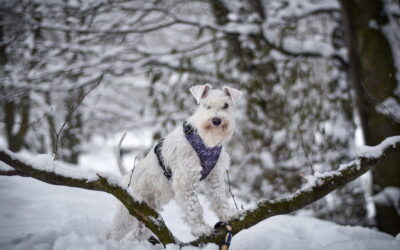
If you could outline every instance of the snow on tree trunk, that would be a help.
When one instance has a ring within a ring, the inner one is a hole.
[[[385,100],[392,99],[399,100],[398,92],[397,95],[395,90],[400,85],[396,80],[396,71],[394,59],[394,54],[389,43],[382,30],[384,26],[388,25],[388,17],[383,8],[383,2],[380,0],[340,0],[345,26],[345,33],[349,55],[349,73],[350,77],[356,97],[356,104],[361,120],[361,124],[366,145],[374,145],[384,138],[391,136],[400,134],[400,122],[393,117],[393,114],[379,111],[378,107],[384,105]],[[376,194],[388,186],[400,187],[400,154],[396,154],[386,159],[379,167],[372,171],[373,177],[373,186]],[[388,213],[387,209],[394,210],[394,208],[383,207],[376,203],[376,222],[379,229],[394,235],[400,232],[400,216],[394,211]]]

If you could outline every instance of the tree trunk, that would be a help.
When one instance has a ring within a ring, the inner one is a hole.
[[[389,98],[394,98],[398,103],[399,99],[395,94],[395,89],[397,85],[396,78],[396,72],[393,55],[389,42],[380,28],[388,23],[388,18],[383,9],[383,4],[381,0],[340,0],[341,7],[345,26],[345,34],[349,56],[349,77],[351,81],[355,92],[356,106],[358,110],[364,137],[366,145],[374,145],[383,139],[390,136],[400,134],[400,123],[391,117],[391,114],[383,114],[377,111],[378,106],[382,107],[382,103]],[[380,192],[384,188],[390,186],[400,187],[400,153],[386,159],[372,172],[373,176],[374,193]],[[388,207],[376,206],[376,222],[379,229],[394,235],[400,232],[400,217],[395,213],[387,213]]]
[[[4,112],[5,128],[5,133],[7,140],[8,148],[13,151],[19,151],[23,147],[24,143],[25,136],[28,131],[29,126],[30,108],[30,101],[29,94],[25,94],[18,100],[13,100],[9,98],[4,98],[1,103]],[[4,68],[8,62],[7,47],[7,43],[3,43],[5,44],[0,45],[0,60],[1,74],[7,74],[4,72]],[[3,41],[4,33],[3,26],[0,25],[0,41]],[[4,90],[6,92],[13,92],[13,88],[9,88]],[[18,120],[18,111],[20,114],[20,119],[19,124],[17,124]],[[18,127],[18,130],[16,131],[15,127]],[[3,21],[0,17],[0,22]]]

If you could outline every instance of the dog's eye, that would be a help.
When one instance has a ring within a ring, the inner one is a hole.
[[[226,102],[223,107],[223,109],[227,109],[229,106]]]

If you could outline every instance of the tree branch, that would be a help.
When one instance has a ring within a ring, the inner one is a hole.
[[[4,169],[0,168],[0,175],[5,176],[22,176],[22,173],[16,170],[11,168],[12,169]]]
[[[295,57],[316,58],[328,58],[336,61],[341,64],[340,65],[341,67],[346,68],[348,67],[348,63],[346,61],[339,53],[335,52],[331,54],[324,55],[323,53],[316,51],[310,51],[304,50],[300,51],[296,51],[286,48],[282,45],[279,45],[273,42],[268,39],[267,35],[263,34],[262,38],[265,43],[273,49],[283,54],[284,55],[291,57]]]
[[[232,232],[235,234],[254,225],[263,220],[275,215],[286,214],[302,208],[316,201],[360,176],[393,153],[400,153],[400,136],[394,136],[388,138],[378,145],[373,147],[368,147],[354,160],[346,164],[339,166],[338,170],[320,174],[316,173],[309,183],[308,183],[293,194],[287,197],[274,200],[262,200],[258,202],[256,207],[242,213],[241,218],[229,222],[233,228]],[[112,182],[104,177],[97,175],[97,177],[89,179],[80,178],[75,178],[60,174],[53,171],[40,169],[27,162],[15,154],[10,151],[0,149],[0,163],[6,163],[0,165],[0,175],[14,175],[29,176],[47,183],[58,185],[62,185],[106,192],[112,194],[122,202],[133,216],[144,223],[159,239],[164,245],[171,243],[178,244],[182,246],[188,245],[197,246],[208,243],[212,243],[221,244],[226,232],[218,231],[209,236],[200,238],[188,243],[181,243],[177,241],[165,224],[161,216],[144,202],[140,202],[133,197],[127,189],[116,182]],[[11,166],[15,171],[10,168]]]
[[[214,80],[217,82],[221,80],[231,83],[240,83],[240,80],[226,75],[221,74],[217,75],[213,72],[201,69],[198,67],[187,66],[183,66],[155,60],[149,60],[143,65],[148,66],[154,66],[166,68],[174,70],[178,72],[188,72],[192,74],[203,76],[203,77],[208,76],[211,78],[215,78],[216,80],[209,79],[209,80],[212,84]]]
[[[101,74],[96,84],[87,91],[83,96],[79,98],[76,104],[71,107],[68,111],[67,116],[65,120],[57,132],[55,129],[55,127],[53,127],[53,132],[55,136],[55,143],[53,151],[54,156],[54,160],[58,160],[58,149],[60,145],[59,140],[66,125],[67,124],[69,123],[71,119],[73,114],[81,104],[86,97],[96,88],[99,86],[102,80],[104,75],[102,74]]]
[[[228,222],[232,225],[233,231],[233,235],[254,225],[259,222],[275,215],[286,214],[302,208],[318,200],[333,191],[341,187],[365,173],[378,163],[384,160],[392,153],[400,153],[400,136],[394,136],[386,139],[380,144],[374,147],[368,147],[368,151],[376,153],[368,155],[367,153],[362,154],[354,160],[349,163],[340,166],[338,170],[316,175],[315,181],[303,187],[288,197],[274,200],[263,200],[258,202],[256,208],[245,211],[239,219]],[[199,245],[211,242],[218,243],[222,242],[225,232],[218,232],[210,236],[201,238],[188,243],[191,245]]]
[[[121,201],[128,210],[131,215],[136,217],[140,221],[157,236],[162,244],[177,243],[175,238],[165,224],[161,216],[144,202],[139,201],[132,196],[128,189],[122,186],[117,182],[113,182],[106,178],[99,175],[96,177],[90,179],[80,178],[76,178],[57,173],[56,174],[57,168],[54,168],[53,171],[49,170],[39,169],[17,155],[8,150],[0,149],[0,161],[10,166],[16,170],[14,171],[0,167],[0,175],[13,175],[17,174],[23,176],[28,176],[50,184],[67,186],[99,191],[103,191],[111,194]]]
[[[249,37],[254,37],[261,38],[272,48],[287,56],[292,57],[323,58],[329,58],[338,61],[342,67],[347,67],[347,62],[339,53],[334,53],[327,55],[317,51],[295,51],[288,49],[269,40],[263,33],[263,29],[259,24],[249,23],[245,24],[235,23],[227,23],[224,25],[219,25],[209,22],[199,22],[194,20],[186,19],[179,17],[167,9],[156,7],[151,7],[149,8],[133,8],[136,10],[140,10],[145,12],[152,11],[156,11],[165,14],[170,20],[151,25],[133,25],[133,27],[122,29],[109,28],[103,29],[84,27],[56,26],[49,24],[41,25],[40,28],[46,30],[64,31],[88,34],[94,33],[103,34],[142,34],[161,30],[176,25],[183,25],[195,27],[199,29],[205,29],[214,32],[219,32],[225,36],[232,35],[245,35]],[[288,20],[290,22],[312,15],[326,13],[331,14],[339,11],[335,8],[319,8]]]
[[[296,22],[302,19],[311,17],[317,15],[323,14],[332,15],[339,14],[341,10],[335,7],[327,7],[325,8],[319,8],[308,11],[304,13],[293,16],[284,17],[283,19],[287,21],[288,23],[289,24],[295,22]]]
[[[122,34],[139,33],[139,34],[151,32],[163,29],[174,25],[179,24],[179,22],[173,20],[171,21],[160,24],[148,27],[142,28],[138,28],[116,29],[104,29],[84,28],[76,27],[64,26],[58,25],[60,26],[48,25],[41,25],[40,28],[44,30],[51,30],[56,31],[71,32],[87,34],[93,33],[108,34],[115,34],[113,35]]]

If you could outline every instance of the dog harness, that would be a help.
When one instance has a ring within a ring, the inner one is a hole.
[[[163,138],[161,139],[160,139],[154,148],[154,152],[156,155],[160,166],[163,170],[164,171],[164,175],[170,180],[172,176],[172,172],[169,167],[166,167],[164,163],[164,161],[161,150],[162,150],[163,142],[164,142],[164,138]]]
[[[219,158],[222,149],[222,145],[209,148],[204,143],[204,142],[193,127],[189,123],[185,122],[183,124],[183,131],[187,140],[195,151],[199,158],[202,168],[200,181],[201,180],[205,179],[214,168]],[[163,170],[165,176],[170,180],[172,176],[172,173],[169,167],[165,165],[164,160],[162,154],[162,149],[164,138],[163,138],[155,145],[154,152],[156,155],[160,166]]]
[[[232,227],[231,225],[226,222],[220,221],[214,225],[214,229],[217,230],[225,230],[226,232],[225,236],[221,242],[220,241],[219,248],[221,250],[228,250],[233,236]]]

